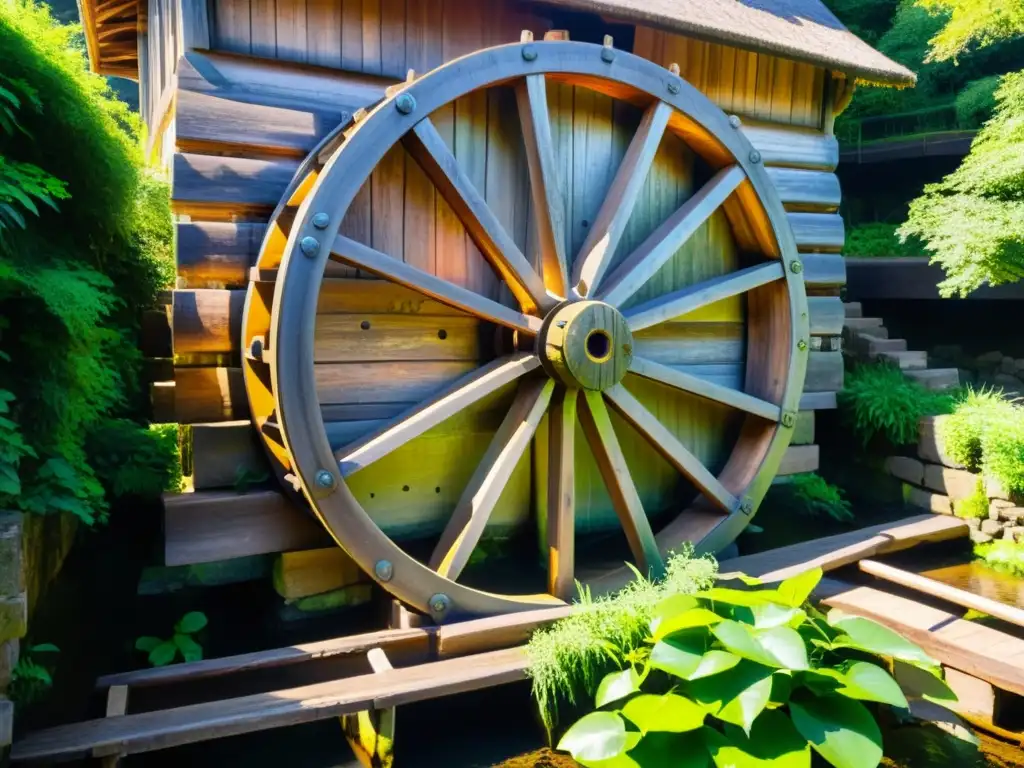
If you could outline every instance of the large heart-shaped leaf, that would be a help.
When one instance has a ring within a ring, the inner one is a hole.
[[[653,611],[649,628],[652,636],[657,636],[658,629],[663,622],[699,606],[699,601],[693,596],[680,594],[671,596],[659,602]]]
[[[640,685],[640,677],[631,666],[624,670],[607,674],[602,680],[598,687],[595,698],[595,706],[599,708],[637,692]]]
[[[817,674],[828,676],[836,681],[835,693],[855,699],[884,703],[899,708],[907,708],[907,700],[897,683],[887,671],[877,665],[866,662],[858,661],[851,663],[844,671],[825,668],[815,670]]]
[[[568,729],[559,742],[557,749],[570,753],[574,759],[581,763],[588,764],[595,761],[609,760],[623,753],[627,745],[627,736],[624,721],[616,712],[599,712],[588,713]]]
[[[819,567],[807,571],[785,580],[778,585],[776,591],[780,601],[787,606],[798,607],[804,604],[808,599],[821,580],[823,574],[823,570]]]
[[[652,732],[643,737],[638,746],[627,754],[644,768],[709,768],[711,761],[699,731],[691,731],[683,733]]]
[[[829,624],[845,633],[833,641],[833,648],[849,648],[885,656],[904,661],[922,663],[937,666],[937,662],[927,655],[922,649],[881,624],[862,617],[848,616],[841,616],[834,618],[830,613]]]
[[[894,673],[899,686],[908,697],[926,700],[942,706],[948,707],[958,702],[958,697],[936,673],[898,660],[894,662]]]
[[[702,654],[698,643],[687,643],[678,638],[670,638],[656,643],[652,649],[649,659],[650,666],[685,680],[693,680],[714,675],[734,667],[739,661],[739,657],[726,651],[712,650]]]
[[[651,621],[652,635],[656,641],[675,633],[690,629],[709,626],[719,622],[723,619],[715,613],[705,608],[697,607],[668,616],[657,622]]]
[[[685,680],[694,680],[711,676],[735,667],[740,661],[739,657],[726,651],[716,650],[710,650],[702,656],[698,665]]]
[[[697,597],[724,604],[751,608],[774,602],[782,602],[775,590],[764,589],[755,591],[749,591],[718,587],[714,587],[696,594]]]
[[[834,695],[815,697],[805,692],[798,692],[790,701],[789,707],[792,720],[797,730],[823,758],[837,768],[877,768],[883,754],[881,736],[877,723],[864,705],[854,700]]]
[[[763,664],[776,667],[785,666],[761,644],[752,627],[732,620],[725,620],[713,627],[711,631],[728,651],[740,657]]]
[[[688,687],[690,697],[710,714],[726,722],[730,722],[748,730],[756,717],[764,710],[770,699],[772,687],[772,668],[742,660],[736,667],[718,675],[693,681]]]
[[[694,730],[702,726],[707,711],[693,702],[677,694],[669,693],[664,695],[643,694],[632,699],[622,708],[621,713],[645,734],[653,731],[679,733]]]
[[[802,624],[806,619],[806,613],[799,608],[788,607],[771,603],[760,606],[756,606],[750,609],[752,624],[759,629],[768,629],[779,626],[789,626],[795,628]]]
[[[783,666],[791,670],[804,670],[809,668],[806,646],[804,640],[797,631],[787,626],[778,626],[767,630],[755,632],[756,639],[764,650],[777,660]]]
[[[798,733],[790,718],[780,710],[763,712],[754,723],[749,736],[740,729],[727,725],[723,736],[712,731],[718,738],[710,737],[709,729],[702,730],[713,758],[720,768],[734,765],[739,768],[748,764],[743,758],[751,757],[758,761],[752,764],[760,768],[808,768],[811,764],[811,750],[807,740]]]

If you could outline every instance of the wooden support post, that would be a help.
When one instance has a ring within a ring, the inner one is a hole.
[[[393,764],[393,750],[395,730],[395,707],[381,710],[373,709],[364,710],[350,715],[345,715],[340,718],[346,737],[356,757],[365,768],[390,768]],[[394,669],[382,648],[373,648],[367,652],[367,660],[375,675]]]
[[[108,718],[126,715],[129,691],[128,685],[113,685],[108,690],[105,716]],[[123,753],[119,751],[111,751],[112,747],[98,748],[93,750],[93,756],[99,758],[102,768],[116,768],[120,763]]]

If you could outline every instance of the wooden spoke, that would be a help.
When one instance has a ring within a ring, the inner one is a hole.
[[[365,270],[383,278],[407,287],[455,308],[468,312],[482,319],[533,335],[539,332],[542,322],[540,318],[524,314],[478,294],[339,234],[332,248],[332,258]]]
[[[430,400],[398,416],[392,424],[336,452],[343,477],[347,477],[387,455],[438,424],[539,366],[539,359],[529,353],[520,353],[498,359],[459,380]]]
[[[632,296],[676,253],[697,230],[725,201],[747,176],[740,166],[732,165],[720,171],[647,238],[639,247],[622,262],[608,279],[598,298],[614,306],[620,306]]]
[[[625,533],[637,565],[655,577],[661,576],[664,571],[664,565],[650,523],[647,518],[624,456],[612,426],[606,406],[600,392],[587,390],[583,392],[584,406],[580,412],[580,422]]]
[[[561,389],[554,397],[549,414],[547,526],[548,552],[548,585],[550,594],[568,602],[575,594],[574,538],[575,526],[575,457],[574,442],[579,390],[575,389]]]
[[[614,408],[642,434],[659,453],[692,482],[714,503],[729,514],[738,508],[738,501],[703,464],[700,460],[684,447],[676,437],[621,384],[617,384],[604,392]]]
[[[771,261],[705,281],[633,307],[623,312],[631,330],[635,332],[666,321],[726,298],[750,291],[760,286],[784,278],[784,267],[780,261]]]
[[[463,493],[430,559],[430,567],[446,578],[456,580],[468,562],[511,475],[527,449],[551,399],[555,381],[548,379],[523,382],[513,403]]]
[[[715,401],[777,423],[781,417],[781,410],[779,406],[764,400],[659,363],[634,356],[629,367],[630,372],[680,390],[711,400]]]
[[[518,106],[530,174],[532,201],[545,284],[550,291],[561,297],[567,297],[569,288],[565,252],[565,204],[559,179],[548,109],[546,82],[544,74],[526,76],[516,89]]]
[[[595,294],[619,243],[652,163],[672,112],[672,107],[659,100],[650,106],[645,113],[618,170],[605,199],[576,260],[573,273],[573,282],[578,293],[584,296]]]
[[[535,271],[461,167],[430,119],[426,118],[417,124],[403,139],[406,148],[430,179],[461,221],[481,252],[501,275],[522,307],[528,312],[537,309],[547,311],[558,302],[548,295],[542,279]]]

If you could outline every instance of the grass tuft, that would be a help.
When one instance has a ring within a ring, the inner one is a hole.
[[[982,435],[988,425],[1005,418],[1012,414],[1014,407],[1010,402],[1004,399],[998,391],[990,389],[974,390],[970,389],[956,406],[953,412],[939,422],[939,438],[946,453],[955,461],[965,466],[972,471],[980,471],[982,464]]]
[[[984,519],[988,517],[989,511],[989,501],[983,479],[979,477],[975,487],[971,494],[965,498],[953,501],[954,514],[963,519]]]
[[[624,657],[641,646],[647,636],[651,612],[658,602],[668,595],[696,593],[711,586],[717,573],[717,564],[711,556],[695,557],[691,547],[669,557],[665,580],[656,583],[639,577],[612,596],[593,598],[584,587],[574,613],[544,629],[535,632],[528,644],[529,673],[544,724],[549,734],[557,720],[558,705],[562,700],[573,706],[580,695],[591,696],[604,674],[619,667]]]
[[[976,555],[987,565],[995,570],[1024,578],[1024,544],[1012,540],[1000,539],[990,543],[977,545],[974,550]]]

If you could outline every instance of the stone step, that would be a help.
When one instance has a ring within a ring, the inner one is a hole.
[[[909,377],[916,380],[928,389],[935,390],[940,390],[958,386],[960,382],[958,370],[953,368],[938,369],[906,370],[905,374]]]
[[[883,326],[876,326],[864,328],[858,328],[850,325],[850,319],[847,317],[843,332],[845,337],[850,340],[859,339],[867,336],[876,339],[888,339],[888,330]]]
[[[873,356],[881,360],[889,361],[897,364],[901,369],[905,371],[926,369],[928,364],[927,353],[923,351],[889,351],[881,352]]]
[[[863,317],[862,306],[860,302],[844,302],[845,317],[850,318],[859,318]]]
[[[845,327],[855,330],[862,331],[866,331],[873,333],[872,329],[883,327],[883,318],[859,317],[853,317],[847,316],[844,323]]]
[[[882,353],[899,352],[903,352],[907,350],[907,343],[905,339],[891,339],[873,336],[867,333],[860,333],[858,336],[858,345],[871,359]]]

